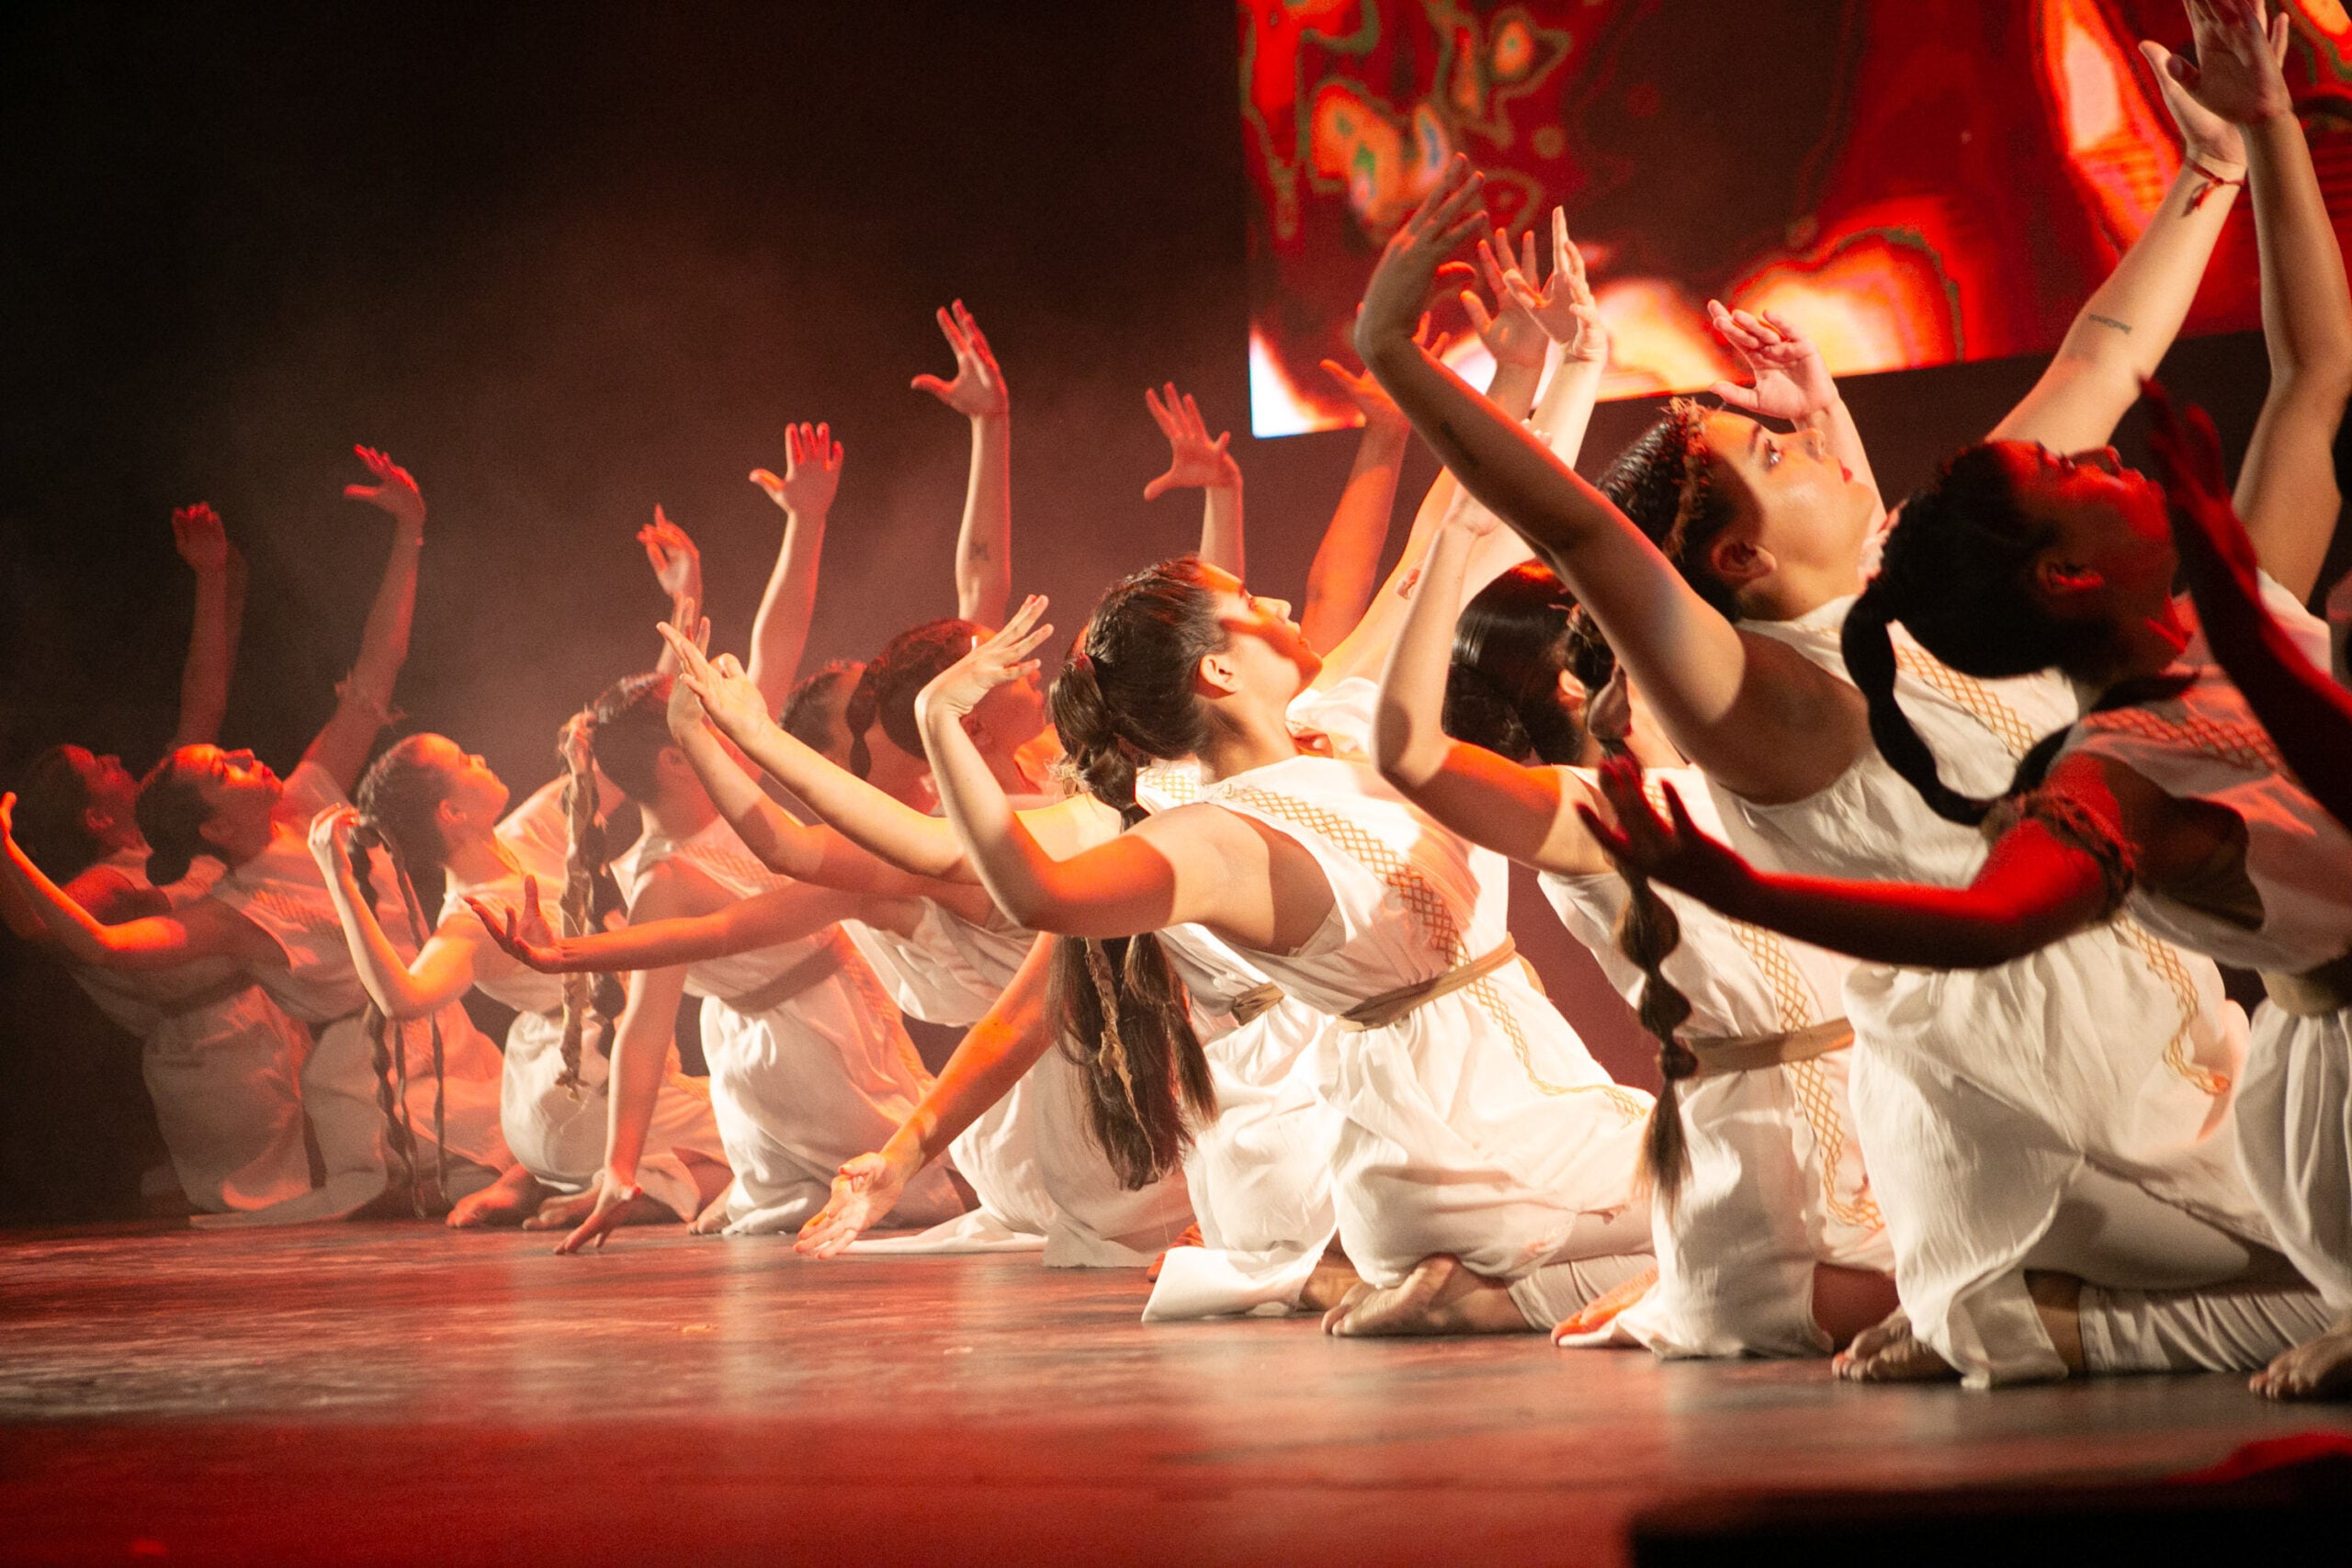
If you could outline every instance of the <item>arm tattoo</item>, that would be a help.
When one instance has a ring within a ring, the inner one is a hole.
[[[2086,317],[2088,321],[2113,329],[2126,335],[2130,335],[2133,329],[2131,324],[2116,319],[2096,313],[2090,313]]]

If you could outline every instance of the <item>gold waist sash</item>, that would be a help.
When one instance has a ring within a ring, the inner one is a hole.
[[[1849,1021],[1839,1018],[1792,1031],[1751,1037],[1702,1037],[1683,1041],[1699,1061],[1696,1077],[1704,1078],[1803,1062],[1851,1046],[1855,1035]]]
[[[1285,994],[1277,984],[1268,981],[1252,987],[1232,999],[1228,1010],[1237,1026],[1246,1026],[1263,1015],[1284,999]]]
[[[1341,1027],[1351,1032],[1365,1032],[1391,1024],[1426,1003],[1467,987],[1511,962],[1517,956],[1514,941],[1507,935],[1500,944],[1475,961],[1433,978],[1377,996],[1342,1013]]]

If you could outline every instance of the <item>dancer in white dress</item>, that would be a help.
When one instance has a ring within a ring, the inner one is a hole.
[[[527,878],[563,887],[568,838],[567,789],[599,787],[587,769],[547,784],[502,819],[509,791],[485,763],[442,735],[407,737],[377,760],[356,791],[360,806],[323,811],[311,828],[311,845],[335,904],[353,962],[377,1007],[395,1021],[431,1015],[474,987],[516,1011],[504,1043],[500,1112],[503,1134],[517,1162],[500,1182],[458,1202],[447,1217],[452,1227],[532,1222],[548,1196],[585,1192],[604,1163],[608,1064],[601,1029],[575,1030],[568,1050],[564,981],[523,967],[492,942],[470,904],[520,912]],[[684,1076],[673,1056],[661,1084],[639,1172],[645,1222],[693,1220],[729,1179],[705,1081]],[[413,960],[403,961],[358,883],[350,849],[356,832],[389,852],[401,878],[446,872],[447,888],[432,934]]]
[[[212,958],[159,970],[73,969],[74,981],[112,1021],[141,1040],[141,1071],[174,1174],[189,1203],[206,1213],[260,1209],[309,1190],[310,1179],[296,1075],[310,1044],[309,1034],[231,961]],[[186,907],[207,894],[220,869],[206,861],[178,881],[157,889],[145,877],[149,849],[135,822],[136,782],[119,759],[67,744],[36,757],[19,785],[14,829],[35,863],[97,919],[109,923]],[[195,573],[197,588],[176,730],[168,750],[216,739],[227,698],[243,595],[243,567],[217,513],[200,503],[173,513],[175,547]],[[48,926],[31,904],[0,894],[0,913],[21,940],[47,941]]]
[[[1040,600],[923,694],[924,738],[949,817],[990,891],[1015,919],[1060,934],[1057,998],[1074,1038],[1089,1048],[1096,1131],[1114,1162],[1132,1174],[1175,1166],[1191,1123],[1213,1114],[1213,1085],[1154,931],[1197,922],[1240,947],[1289,994],[1351,1024],[1325,1095],[1342,1118],[1332,1185],[1342,1247],[1364,1281],[1326,1317],[1335,1334],[1542,1328],[1646,1264],[1646,1218],[1633,1202],[1634,1161],[1648,1098],[1612,1085],[1514,961],[1495,899],[1482,898],[1467,846],[1385,788],[1366,765],[1301,753],[1284,711],[1319,665],[1278,601],[1252,598],[1227,576],[1188,558],[1138,573],[1106,596],[1054,689],[1056,717],[1080,778],[1104,803],[1132,803],[1137,757],[1198,757],[1204,780],[1201,802],[1148,818],[1113,841],[1061,862],[1046,854],[1019,818],[960,721],[990,690],[1033,672]]]
[[[1532,542],[1574,592],[1656,709],[1667,738],[1706,773],[1735,832],[1780,824],[1782,852],[1812,863],[1965,876],[1984,852],[1973,837],[1934,830],[1871,748],[1860,696],[1834,667],[1836,637],[1879,507],[1851,423],[1813,350],[1781,323],[1719,312],[1717,323],[1758,369],[1756,388],[1730,389],[1749,407],[1805,421],[1793,439],[1737,414],[1679,407],[1618,463],[1602,495],[1492,413],[1405,335],[1443,254],[1478,225],[1476,179],[1459,163],[1389,247],[1358,323],[1366,361],[1470,488]],[[2052,1375],[2062,1370],[2022,1282],[2024,1258],[2069,1209],[2091,1224],[2116,1206],[2154,1211],[2142,1235],[2147,1279],[2226,1279],[2248,1267],[2266,1229],[2236,1168],[2224,1109],[2245,1028],[2211,964],[2140,931],[2116,930],[1981,976],[1855,971],[1846,993],[1858,1039],[1850,1088],[1911,1325],[1975,1382]],[[2236,131],[2167,79],[2167,101],[2196,141],[2185,176],[2124,264],[2086,307],[2059,360],[2003,427],[2060,443],[2099,438],[2127,408],[2134,378],[2177,331],[2223,217],[2214,159],[2238,153]],[[2009,767],[1997,716],[2022,704],[2071,708],[2064,682],[2030,682],[1980,716],[1931,683],[1922,679],[1985,773]],[[1871,1376],[1869,1334],[1839,1367]],[[1966,1155],[1992,1136],[2002,1158]]]
[[[1083,1134],[1084,1098],[1048,1020],[1046,954],[1034,953],[947,1064],[933,1091],[884,1148],[846,1166],[829,1208],[803,1234],[801,1247],[824,1256],[842,1249],[948,1141],[989,1208],[1006,1144],[1020,1131],[1023,1076],[1053,1077],[1059,1089],[1027,1098],[1057,1109],[1026,1147],[1075,1152],[1051,1186],[1066,1212],[1090,1213],[1156,1191],[1189,1191],[1204,1247],[1179,1247],[1164,1258],[1147,1321],[1329,1303],[1355,1276],[1343,1264],[1321,1268],[1336,1224],[1328,1192],[1335,1117],[1317,1092],[1334,1025],[1320,1013],[1291,1000],[1225,943],[1193,931],[1202,962],[1180,943],[1171,948],[1225,1111],[1187,1149],[1181,1189],[1170,1172],[1129,1193]],[[1346,736],[1362,757],[1373,688],[1347,673],[1375,669],[1402,615],[1430,536],[1453,488],[1442,480],[1424,504],[1402,559],[1365,614],[1402,453],[1401,417],[1372,381],[1332,369],[1367,415],[1363,449],[1310,574],[1309,599],[1323,624],[1348,626],[1323,674],[1331,694],[1304,694],[1292,718],[1310,729]],[[946,824],[831,769],[769,724],[743,683],[672,638],[687,661],[685,678],[712,697],[717,723],[831,821],[900,865],[978,881]],[[1228,529],[1216,491],[1238,483],[1221,440],[1210,442],[1196,409],[1173,391],[1152,410],[1171,440],[1171,465],[1152,488],[1195,482],[1212,492],[1204,511],[1204,547],[1239,548],[1238,492]],[[762,796],[713,784],[714,794],[771,863],[829,880],[839,846],[818,831],[787,825]],[[1036,721],[1034,687],[1023,681],[995,691],[964,726],[1009,787],[1033,787],[1016,745]],[[1491,312],[1486,339],[1498,364],[1493,392],[1520,409],[1533,402],[1545,355],[1544,327],[1507,304]],[[1116,836],[1120,815],[1082,795],[1023,817],[1057,854],[1071,854]],[[1149,770],[1136,790],[1146,808],[1160,809],[1193,798],[1198,771],[1191,762]],[[911,689],[892,679],[898,701],[866,719],[869,756],[905,751],[882,732],[881,715],[899,709],[911,726]],[[1548,397],[1536,418],[1547,430],[1574,411]],[[1083,1210],[1070,1192],[1082,1176]]]
[[[2352,944],[2352,841],[2278,766],[2278,750],[2207,657],[2174,584],[2165,493],[2111,458],[2082,463],[2008,440],[1968,449],[1908,504],[1847,636],[1882,751],[1942,819],[1984,822],[1989,795],[2016,791],[1997,842],[1977,866],[1923,888],[1757,875],[1684,823],[1668,828],[1643,807],[1627,817],[1645,862],[1726,910],[1884,963],[2002,964],[2094,928],[2125,900],[2138,919],[2177,941],[2273,974],[2236,1110],[2240,1152],[2281,1246],[2319,1292],[2237,1292],[2235,1325],[2197,1340],[2151,1329],[2143,1280],[2091,1244],[2036,1260],[2096,1285],[2124,1288],[2143,1333],[2108,1334],[2106,1292],[2086,1292],[2079,1325],[2056,1313],[2051,1341],[2070,1367],[2242,1366],[2278,1356],[2255,1384],[2273,1395],[2329,1392],[2352,1377],[2352,1331],[2318,1329],[2352,1302],[2352,1179],[2345,1119],[2347,1000],[2338,956]],[[2275,375],[2238,491],[2255,536],[2244,569],[2316,570],[2340,504],[2327,456],[2352,378],[2352,299],[2300,127],[2294,119],[2259,6],[2232,3],[2199,17],[2199,95],[2247,127]],[[1986,679],[2052,666],[2099,697],[2059,747],[2038,747],[2014,785],[1984,786],[1896,695],[1885,627],[1896,621],[1952,668]],[[2184,433],[2160,406],[2156,437],[2170,473],[2173,509],[2211,536],[2234,536],[2226,484],[2209,424]],[[2324,630],[2299,607],[2307,576],[2288,592],[2268,584],[2274,616],[2302,630],[2308,660],[2324,656]]]
[[[1530,563],[1482,591],[1454,626],[1449,614],[1476,540],[1498,525],[1475,506],[1458,511],[1432,550],[1417,606],[1392,656],[1383,688],[1378,759],[1385,776],[1441,822],[1536,867],[1543,893],[1654,1032],[1690,1055],[1664,1064],[1670,1089],[1655,1114],[1679,1119],[1674,1168],[1662,1172],[1651,1203],[1657,1283],[1609,1318],[1599,1305],[1560,1326],[1563,1343],[1639,1343],[1665,1356],[1826,1355],[1894,1306],[1889,1248],[1847,1101],[1850,1031],[1841,1013],[1847,960],[1727,920],[1679,895],[1665,895],[1680,939],[1652,973],[1620,951],[1620,931],[1634,895],[1574,814],[1600,800],[1588,767],[1600,748],[1578,722],[1589,705],[1568,661],[1570,604],[1555,578]],[[1626,731],[1690,790],[1700,776],[1657,741],[1621,675],[1604,692],[1602,726]]]
[[[200,854],[229,868],[207,897],[169,915],[101,926],[12,852],[11,868],[43,903],[52,930],[77,961],[111,968],[155,968],[198,957],[233,957],[289,1014],[312,1025],[315,1042],[300,1073],[302,1102],[325,1165],[325,1185],[260,1210],[209,1217],[208,1224],[284,1223],[346,1217],[386,1195],[397,1178],[412,1178],[411,1202],[448,1204],[494,1179],[513,1162],[497,1130],[497,1054],[454,1003],[434,1017],[430,1029],[373,1028],[332,901],[305,840],[317,812],[341,804],[379,727],[407,647],[425,505],[412,479],[382,454],[360,449],[379,483],[348,487],[345,494],[383,509],[395,519],[392,553],[335,712],[286,781],[248,753],[202,744],[175,750],[141,784],[137,818],[152,848],[148,874],[161,885],[178,880]],[[406,912],[391,904],[379,917],[396,929]],[[376,886],[390,886],[389,866]]]
[[[766,869],[732,832],[669,734],[670,677],[646,674],[621,681],[596,700],[582,732],[588,757],[641,812],[643,836],[613,864],[635,923],[713,914],[749,905],[775,919],[741,952],[725,941],[695,962],[632,972],[611,1051],[609,1127],[603,1168],[591,1192],[565,1201],[564,1217],[580,1216],[561,1252],[601,1242],[639,1194],[637,1175],[666,1071],[677,1001],[687,988],[705,998],[701,1026],[714,1111],[734,1182],[706,1220],[736,1235],[796,1228],[821,1206],[835,1168],[893,1128],[929,1084],[892,1001],[835,923],[856,905],[831,890],[801,886]],[[899,1206],[901,1224],[929,1224],[967,1206],[944,1170],[912,1188]],[[601,854],[587,853],[590,871],[602,872]]]

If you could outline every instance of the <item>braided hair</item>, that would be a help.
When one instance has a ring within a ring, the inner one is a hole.
[[[421,948],[430,934],[411,872],[416,864],[438,872],[447,852],[435,818],[447,791],[445,776],[424,757],[424,738],[412,735],[387,750],[363,776],[353,795],[361,818],[348,843],[348,863],[363,905],[373,910],[377,904],[372,852],[381,848],[392,866],[412,942]],[[434,1121],[436,1190],[431,1205],[415,1177],[415,1132],[408,1100],[408,1066],[404,1026],[389,1017],[371,998],[362,1021],[374,1058],[379,1108],[392,1132],[395,1149],[409,1168],[412,1207],[418,1218],[450,1207],[446,1129],[445,1043],[437,1014],[427,1018],[435,1087]]]
[[[1211,739],[1207,718],[1191,690],[1199,660],[1227,646],[1207,567],[1189,554],[1135,574],[1110,589],[1080,637],[1048,698],[1071,782],[1136,823],[1147,814],[1135,796],[1137,774],[1145,760],[1190,757]],[[1055,942],[1050,1003],[1088,1084],[1090,1126],[1124,1185],[1138,1188],[1178,1166],[1195,1118],[1214,1118],[1216,1100],[1206,1058],[1192,1028],[1187,996],[1157,935],[1147,933],[1106,941],[1064,937]]]
[[[655,758],[670,741],[666,715],[673,677],[648,672],[623,678],[604,690],[578,720],[582,734],[580,764],[571,770],[562,796],[567,827],[565,881],[558,909],[558,931],[564,936],[583,936],[603,930],[609,916],[625,911],[625,899],[608,868],[612,853],[607,826],[599,813],[595,774],[600,768],[630,800],[643,801],[656,793]],[[592,1032],[601,1051],[608,1049],[614,1024],[626,1008],[626,989],[611,973],[573,973],[563,976],[563,1006],[559,1086],[576,1096],[581,1089],[580,1065]]]
[[[2099,654],[2106,633],[2093,623],[2062,620],[2037,603],[2029,587],[2035,558],[2056,539],[2056,526],[2024,511],[1996,447],[1981,443],[1952,457],[1925,487],[1906,500],[1884,541],[1881,567],[1845,618],[1840,642],[1849,676],[1866,699],[1871,737],[1882,756],[1941,818],[1965,826],[1980,826],[1996,802],[1975,799],[1942,783],[1935,756],[1895,698],[1897,665],[1890,626],[1899,620],[1928,653],[1956,671],[1984,679],[2015,677],[2055,667],[2076,667]],[[2044,737],[2022,761],[2007,795],[2031,789],[2045,776],[2065,732]]]
[[[1708,547],[1738,518],[1745,488],[1716,457],[1706,434],[1707,409],[1690,398],[1676,398],[1656,423],[1620,454],[1595,486],[1668,558],[1700,597],[1730,620],[1739,615],[1734,591],[1706,568]]]
[[[161,759],[141,782],[133,814],[151,850],[146,865],[147,880],[159,888],[187,877],[197,855],[220,855],[202,832],[213,812],[200,791],[198,773],[179,764],[187,748],[181,748]]]

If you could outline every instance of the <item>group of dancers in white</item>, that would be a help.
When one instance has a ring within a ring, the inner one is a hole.
[[[2185,144],[2177,180],[2023,402],[1890,514],[1836,386],[1794,323],[1712,308],[1752,380],[1671,408],[1591,485],[1573,471],[1609,348],[1580,257],[1555,213],[1549,261],[1489,231],[1478,177],[1458,158],[1386,248],[1357,321],[1363,445],[1315,562],[1303,615],[1244,585],[1239,472],[1186,397],[1148,398],[1174,457],[1153,488],[1204,491],[1203,547],[1112,586],[1042,688],[1043,600],[1009,604],[1009,394],[986,337],[962,306],[940,314],[957,373],[916,383],[970,421],[973,463],[955,572],[962,616],[907,630],[868,661],[797,677],[842,452],[823,425],[788,431],[785,474],[755,473],[786,521],[746,661],[709,653],[695,547],[663,516],[640,536],[674,604],[656,671],[609,686],[564,728],[560,776],[511,809],[507,785],[455,739],[411,733],[368,762],[406,650],[425,506],[411,477],[378,452],[353,494],[393,518],[392,555],[336,712],[288,777],[214,741],[235,640],[237,571],[219,518],[194,507],[174,520],[198,589],[179,738],[145,780],[74,747],[47,753],[0,807],[0,911],[140,1036],[161,1131],[200,1224],[226,1228],[405,1212],[560,1230],[571,1252],[630,1223],[795,1236],[802,1255],[1041,1249],[1046,1266],[1153,1267],[1146,1321],[1316,1311],[1336,1336],[1529,1331],[1681,1357],[1825,1357],[1861,1382],[2240,1369],[2273,1398],[2352,1390],[2352,701],[2307,610],[2340,506],[2329,453],[2352,380],[2352,295],[2260,0],[2190,0],[2197,59],[2165,58],[2162,85]],[[2159,485],[2103,446],[2168,348],[2240,195],[2252,200],[2272,384],[2233,498],[2202,416],[2158,414]],[[1508,862],[1523,863],[1660,1042],[1661,1098],[1612,1082],[1515,953],[1505,918]],[[1448,257],[1475,238],[1469,311],[1497,366],[1483,395],[1445,367],[1422,324]],[[1394,571],[1374,581],[1410,434],[1443,460]],[[684,991],[697,994],[707,1078],[683,1073],[672,1036]],[[967,1031],[935,1078],[911,1047],[904,1015]],[[468,1021],[470,987],[516,1010],[502,1053]],[[2262,971],[2268,991],[2250,1027],[2215,964]],[[624,849],[607,832],[626,804],[642,829]]]

